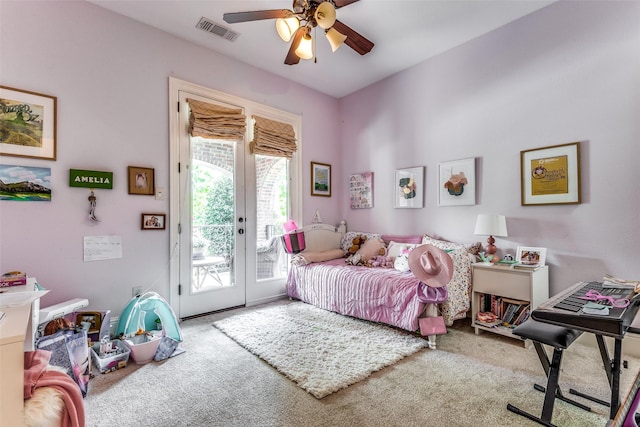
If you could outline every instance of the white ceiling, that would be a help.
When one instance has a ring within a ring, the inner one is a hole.
[[[162,30],[199,45],[338,98],[342,97],[504,25],[550,4],[556,0],[361,0],[337,10],[336,18],[376,44],[371,52],[361,56],[344,44],[334,54],[320,29],[312,33],[316,42],[316,60],[301,60],[298,65],[289,66],[283,63],[290,46],[281,40],[276,33],[274,19],[232,24],[223,21],[223,13],[272,9],[292,9],[292,0],[233,1],[217,0],[202,1],[190,0],[87,0],[92,3]],[[205,17],[241,35],[233,42],[196,28],[201,17]]]

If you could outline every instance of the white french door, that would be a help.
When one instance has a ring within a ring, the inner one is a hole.
[[[293,218],[299,221],[300,204],[299,153],[291,159],[248,154],[248,142],[252,132],[249,125],[243,140],[216,140],[190,136],[188,98],[233,108],[242,108],[248,119],[254,114],[291,123],[300,135],[300,117],[285,113],[179,80],[170,78],[170,104],[179,106],[179,111],[172,113],[171,127],[171,210],[169,220],[172,239],[171,276],[171,306],[180,318],[247,304],[255,304],[284,295],[288,260],[274,237],[282,233],[281,226],[286,219]]]
[[[217,100],[181,90],[178,95],[180,106],[180,190],[181,194],[180,209],[180,282],[179,289],[180,299],[179,316],[186,317],[246,304],[246,251],[255,250],[255,244],[246,239],[246,200],[250,195],[245,185],[245,140],[215,140],[189,136],[189,116],[187,98],[235,108],[239,106],[224,104]]]

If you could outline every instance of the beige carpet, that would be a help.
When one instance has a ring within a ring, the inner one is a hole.
[[[541,412],[543,395],[533,389],[534,381],[544,381],[543,372],[534,350],[523,348],[517,341],[485,333],[475,336],[467,321],[457,321],[447,335],[438,337],[438,350],[421,350],[346,388],[319,399],[307,393],[268,364],[245,349],[211,324],[218,320],[264,307],[254,307],[224,312],[182,322],[185,353],[165,361],[139,365],[132,364],[121,370],[95,377],[90,382],[86,403],[87,427],[148,425],[154,427],[191,426],[282,426],[289,427],[352,426],[361,427],[426,426],[430,427],[535,426],[533,422],[507,411],[508,402],[535,414]],[[566,391],[570,387],[607,399],[608,387],[597,349],[575,343],[567,350],[560,382]],[[608,408],[593,404],[594,413],[588,413],[563,402],[557,402],[552,422],[561,427],[606,426]],[[622,389],[624,396],[640,368],[640,360],[627,358],[630,367],[622,372]],[[273,306],[290,304],[287,299],[268,305]]]
[[[372,373],[392,364],[426,347],[426,340],[389,327],[355,319],[317,308],[301,302],[286,305],[270,307],[236,315],[214,322],[215,326],[248,350],[263,359],[316,398],[321,398],[364,379]]]

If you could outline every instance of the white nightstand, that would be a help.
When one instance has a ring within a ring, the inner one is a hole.
[[[540,304],[548,299],[549,295],[548,272],[548,267],[544,266],[534,270],[525,270],[515,269],[509,265],[476,263],[472,265],[473,282],[472,305],[472,325],[475,329],[476,335],[482,330],[522,340],[511,333],[511,328],[503,326],[486,327],[477,323],[477,313],[484,310],[483,301],[494,299],[494,304],[502,304],[505,308],[515,300],[522,304],[524,309],[527,304],[530,311],[534,309]]]

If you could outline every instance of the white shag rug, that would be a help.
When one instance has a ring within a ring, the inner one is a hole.
[[[366,378],[372,373],[395,363],[405,357],[418,351],[427,346],[426,340],[408,333],[385,326],[348,317],[314,307],[301,301],[281,306],[271,307],[237,315],[214,322],[213,325],[251,352],[260,357],[312,395],[319,399]]]

